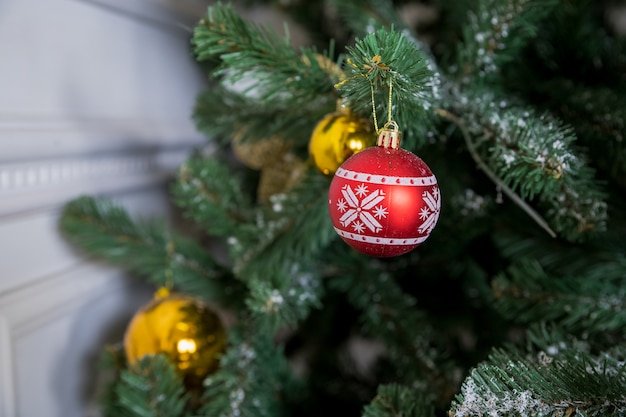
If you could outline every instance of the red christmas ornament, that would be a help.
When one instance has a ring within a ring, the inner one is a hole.
[[[365,254],[376,257],[388,257],[397,256],[411,251],[427,239],[437,222],[441,207],[440,191],[435,177],[428,166],[416,155],[399,147],[401,135],[396,123],[392,121],[383,128],[379,135],[377,145],[361,151],[349,157],[337,170],[330,185],[328,203],[331,220],[339,236],[350,246]]]

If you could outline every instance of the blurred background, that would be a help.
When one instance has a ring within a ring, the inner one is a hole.
[[[0,4],[0,417],[72,417],[97,415],[93,404],[98,386],[96,364],[104,343],[119,340],[131,314],[151,296],[152,289],[124,275],[121,271],[77,256],[60,236],[57,223],[60,207],[69,199],[84,193],[110,195],[139,216],[169,216],[166,183],[191,148],[207,142],[194,128],[189,116],[197,93],[206,85],[190,53],[191,26],[203,15],[209,2],[186,0],[3,0]]]

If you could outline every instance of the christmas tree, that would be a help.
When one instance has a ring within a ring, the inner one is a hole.
[[[191,39],[192,52],[210,81],[189,113],[213,146],[194,151],[178,171],[170,193],[188,227],[176,227],[157,220],[134,219],[115,202],[96,196],[83,196],[67,203],[60,222],[66,238],[86,253],[109,261],[172,293],[154,298],[162,310],[152,305],[137,313],[137,333],[129,326],[124,342],[104,349],[103,366],[114,374],[102,399],[103,413],[110,416],[315,416],[323,413],[370,416],[626,416],[626,113],[626,42],[610,18],[614,2],[585,0],[493,0],[422,2],[379,0],[274,3],[310,32],[310,44],[294,47],[287,33],[243,19],[231,6],[217,2],[195,26]],[[419,174],[406,174],[399,153],[420,159]],[[176,339],[169,322],[181,329],[195,328],[195,336]],[[149,347],[153,331],[166,341]],[[217,313],[230,317],[227,323],[215,322]]]

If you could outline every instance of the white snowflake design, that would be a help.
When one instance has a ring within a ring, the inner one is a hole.
[[[440,192],[439,188],[435,186],[431,191],[424,191],[422,195],[426,206],[421,209],[420,214],[420,218],[424,221],[418,230],[419,233],[424,233],[425,230],[428,235],[435,226],[439,216],[441,203],[440,198]]]
[[[382,190],[377,189],[368,194],[368,186],[362,183],[353,191],[349,185],[343,185],[342,192],[344,199],[339,199],[337,203],[338,210],[343,214],[339,220],[345,228],[351,224],[355,232],[362,233],[367,228],[371,231],[376,233],[382,231],[382,226],[377,219],[385,218],[388,214],[387,208],[381,205],[375,206],[385,199],[385,194]]]

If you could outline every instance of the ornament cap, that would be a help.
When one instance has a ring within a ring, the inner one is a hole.
[[[378,133],[377,145],[386,148],[398,149],[400,146],[402,132],[400,132],[397,123],[394,121],[388,121]]]
[[[155,293],[154,294],[154,298],[156,299],[160,299],[168,297],[171,293],[171,291],[169,287],[163,286],[164,287],[159,287]]]

